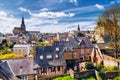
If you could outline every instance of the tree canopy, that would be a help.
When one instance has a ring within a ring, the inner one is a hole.
[[[120,27],[119,23],[120,23],[119,21],[120,17],[120,7],[113,7],[103,12],[103,14],[98,18],[97,23],[97,28],[99,28],[103,27],[104,29],[104,35],[102,36],[107,37],[109,36],[110,37],[110,41],[109,42],[112,46],[114,50],[115,56],[117,58],[118,58],[118,54],[120,51],[120,43],[119,45],[120,41]]]

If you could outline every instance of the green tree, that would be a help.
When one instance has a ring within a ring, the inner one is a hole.
[[[119,23],[120,15],[120,7],[113,7],[107,10],[98,18],[97,23],[97,28],[99,28],[103,27],[104,31],[104,37],[109,37],[110,39],[110,41],[109,41],[111,44],[114,50],[114,54],[115,58],[118,58],[118,54],[120,51],[120,43],[119,45],[120,41],[120,27]]]
[[[5,39],[3,39],[2,42],[2,44],[7,44],[7,40]]]
[[[95,68],[92,62],[88,62],[85,64],[85,68],[88,70],[90,70]]]
[[[39,41],[40,42],[45,42],[45,39],[44,38],[40,38]]]
[[[96,65],[95,68],[97,71],[101,71],[104,67],[103,65]]]
[[[107,78],[105,72],[101,71],[100,70],[99,75],[102,79],[103,80],[107,80]]]
[[[14,48],[13,47],[16,43],[11,41],[11,42],[8,43],[8,47],[10,48]]]
[[[35,51],[34,50],[30,50],[30,54],[33,55],[35,54]]]

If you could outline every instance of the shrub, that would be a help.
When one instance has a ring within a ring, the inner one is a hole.
[[[103,68],[103,71],[117,71],[117,66],[107,66]]]
[[[107,80],[107,78],[105,72],[101,71],[100,70],[99,75],[102,79],[103,80]]]
[[[83,78],[80,80],[97,80],[93,77],[89,77],[87,78]]]
[[[94,69],[94,66],[92,62],[87,62],[85,65],[85,67],[87,70]]]
[[[24,58],[26,56],[23,54],[18,54],[10,53],[8,54],[0,55],[0,59],[4,59],[15,58]]]
[[[96,65],[95,68],[97,71],[101,71],[104,67],[103,65]]]
[[[74,79],[70,76],[65,76],[63,77],[59,77],[52,80],[76,80]]]
[[[118,76],[113,79],[114,80],[120,80],[120,76]]]

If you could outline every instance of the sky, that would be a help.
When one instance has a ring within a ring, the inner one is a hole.
[[[20,27],[22,15],[23,17],[24,15],[26,27],[27,31],[31,31],[50,32],[65,32],[78,29],[77,28],[78,24],[80,25],[80,29],[83,30],[93,30],[96,25],[96,21],[99,16],[106,10],[113,6],[119,6],[120,4],[120,0],[0,0],[0,32],[5,33],[12,33],[13,28],[16,27]]]

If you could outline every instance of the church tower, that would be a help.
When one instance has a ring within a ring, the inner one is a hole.
[[[24,15],[22,18],[21,26],[21,30],[22,32],[26,32],[26,29],[24,19]]]
[[[77,28],[78,32],[80,32],[80,28],[78,23],[78,30]]]
[[[83,34],[81,30],[80,32],[80,27],[78,23],[77,33],[77,37],[84,37],[85,36],[84,32]]]

